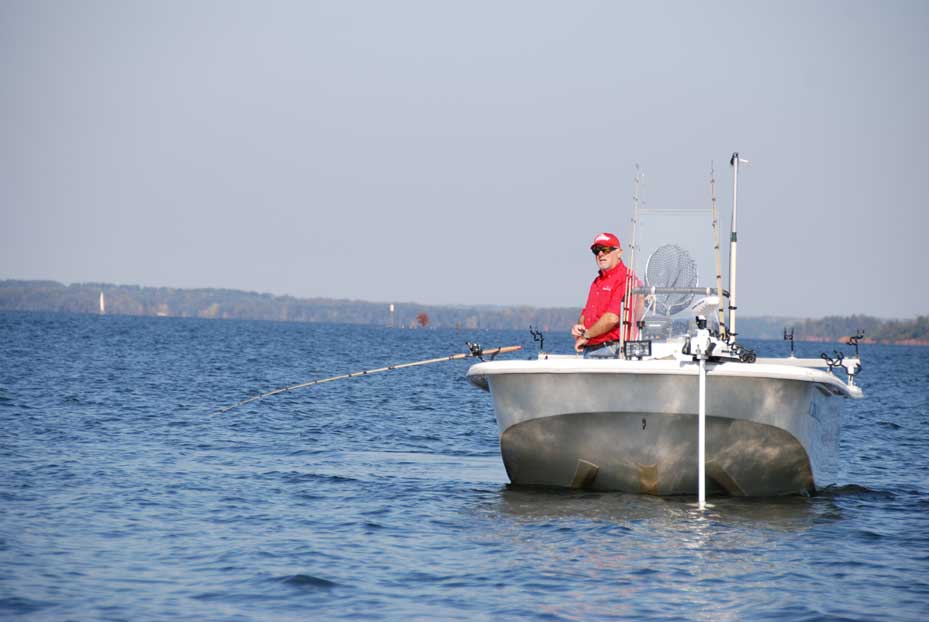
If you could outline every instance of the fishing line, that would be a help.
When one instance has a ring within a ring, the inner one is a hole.
[[[483,360],[484,355],[492,359],[499,354],[521,350],[523,346],[507,346],[488,349],[483,349],[477,344],[468,343],[469,352],[418,361],[390,365],[374,369],[359,371],[327,378],[309,381],[276,389],[271,391],[247,398],[237,403],[212,412],[211,415],[223,414],[233,409],[258,400],[278,394],[338,380],[363,376],[405,368],[430,364],[441,362],[475,357]]]

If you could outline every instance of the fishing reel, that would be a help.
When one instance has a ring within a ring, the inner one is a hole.
[[[754,351],[737,343],[732,343],[730,346],[730,350],[740,362],[752,364],[757,360],[757,356]]]
[[[478,343],[466,342],[466,345],[469,351],[471,356],[477,358],[482,361],[483,349]]]
[[[711,358],[719,340],[713,336],[707,326],[707,320],[705,316],[697,314],[696,319],[696,334],[685,342],[686,354],[692,354],[695,360],[703,359],[707,360]]]
[[[478,359],[484,363],[485,350],[480,344],[471,342],[466,342],[466,345],[469,351],[470,356]],[[493,361],[497,355],[508,351],[512,351],[514,347],[509,347],[507,348],[492,348],[488,353],[489,360]],[[514,349],[521,349],[521,346],[518,346]]]
[[[703,359],[715,362],[732,361],[737,361],[745,363],[753,363],[757,360],[755,352],[734,342],[730,343],[720,338],[719,334],[707,328],[707,318],[702,315],[696,315],[696,330],[694,335],[686,337],[682,349],[683,354],[692,356],[696,360]]]

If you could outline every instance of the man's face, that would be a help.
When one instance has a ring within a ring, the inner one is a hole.
[[[600,270],[604,271],[608,271],[615,267],[620,261],[622,253],[622,249],[603,246],[599,246],[592,249],[595,253],[596,261]]]

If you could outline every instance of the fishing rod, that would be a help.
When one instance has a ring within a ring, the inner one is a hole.
[[[711,162],[710,182],[712,210],[712,220],[714,240],[714,248],[716,272],[716,285],[718,302],[717,305],[720,337],[725,341],[728,339],[725,321],[725,314],[723,306],[723,293],[722,282],[721,259],[719,236],[719,225],[718,218],[717,201],[715,189],[715,173],[713,163]]]
[[[635,273],[636,269],[637,229],[639,214],[640,194],[639,190],[644,174],[640,172],[639,164],[635,165],[636,172],[634,179],[632,233],[630,248],[630,259],[627,270],[624,295],[621,304],[621,326],[619,342],[619,351],[624,353],[624,342],[638,337],[635,333],[634,299],[632,292],[636,280]]]
[[[507,346],[488,349],[484,349],[477,344],[467,343],[469,349],[468,353],[459,353],[447,356],[411,362],[390,365],[383,367],[344,374],[328,378],[304,382],[277,389],[245,399],[235,404],[217,410],[210,415],[223,414],[233,409],[261,399],[285,392],[338,380],[362,376],[405,368],[430,364],[441,362],[475,357],[482,360],[485,355],[492,359],[499,354],[507,353],[521,350],[523,346]]]
[[[729,294],[729,318],[727,332],[733,343],[737,334],[736,325],[736,313],[737,309],[736,292],[736,270],[737,248],[737,207],[739,164],[751,164],[749,160],[741,159],[738,152],[734,152],[729,163],[733,169],[733,192],[731,222],[730,245]]]

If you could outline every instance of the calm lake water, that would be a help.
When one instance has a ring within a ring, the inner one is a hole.
[[[536,352],[529,332],[414,331],[338,325],[11,313],[0,314],[0,618],[31,620],[261,620],[929,620],[929,348],[863,346],[865,400],[845,402],[840,482],[814,498],[712,499],[715,507],[700,514],[690,499],[511,488],[502,465],[490,397],[464,380],[469,361],[453,361],[325,384],[257,401],[219,416],[210,412],[254,394],[298,382],[465,351],[467,339],[488,346],[518,344]],[[782,342],[748,342],[766,356],[786,353]],[[565,335],[547,334],[546,349],[569,350]],[[799,355],[816,356],[832,344],[798,344]]]

